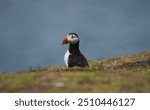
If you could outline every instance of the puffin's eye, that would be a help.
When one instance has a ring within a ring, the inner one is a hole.
[[[74,38],[73,34],[71,37],[72,38]]]

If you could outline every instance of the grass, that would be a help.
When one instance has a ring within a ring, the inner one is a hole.
[[[58,66],[52,66],[44,68],[37,68],[30,70],[22,72],[18,72],[10,74],[8,73],[1,73],[0,76],[0,92],[74,92],[96,92],[109,93],[111,92],[120,93],[145,92],[150,92],[150,52],[144,52],[137,54],[133,55],[114,58],[108,58],[106,59],[93,61],[89,61],[91,67],[87,68],[79,68],[77,67],[68,69],[64,67]]]

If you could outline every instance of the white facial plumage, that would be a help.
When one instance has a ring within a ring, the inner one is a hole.
[[[74,34],[69,34],[71,35],[67,35],[67,39],[69,43],[74,44],[76,44],[79,40],[79,38]]]

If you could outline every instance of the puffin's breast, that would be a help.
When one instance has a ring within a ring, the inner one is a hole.
[[[68,59],[70,54],[69,50],[67,50],[64,56],[64,60],[67,67],[68,67]]]

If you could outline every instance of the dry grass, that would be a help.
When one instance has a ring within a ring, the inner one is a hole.
[[[109,58],[101,60],[91,61],[90,64],[91,68],[102,69],[112,69],[127,68],[132,68],[136,67],[141,68],[149,68],[150,66],[150,52],[141,52],[141,53],[128,56],[124,56],[115,58]]]

